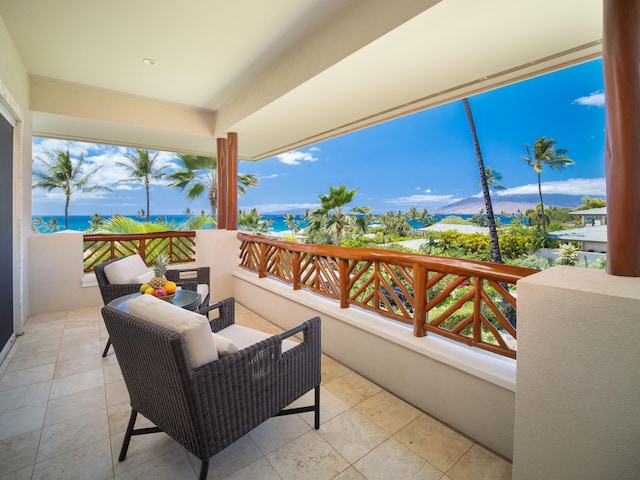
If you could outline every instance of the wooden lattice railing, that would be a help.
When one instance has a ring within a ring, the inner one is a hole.
[[[342,308],[355,305],[396,321],[412,325],[415,336],[423,336],[431,332],[459,342],[512,358],[516,358],[516,304],[515,285],[518,280],[532,274],[538,270],[461,259],[404,253],[389,250],[301,244],[247,234],[239,232],[238,237],[241,241],[240,264],[243,268],[257,272],[259,277],[274,277],[292,285],[294,289],[305,289],[339,301]]]
[[[84,272],[93,272],[93,267],[105,261],[118,257],[139,254],[147,265],[151,265],[157,255],[163,253],[168,256],[171,264],[179,264],[195,262],[195,241],[196,233],[192,231],[165,231],[165,232],[134,234],[84,234]]]

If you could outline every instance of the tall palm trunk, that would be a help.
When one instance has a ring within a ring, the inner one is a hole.
[[[541,176],[540,172],[537,172],[537,177],[539,193],[541,212],[541,218],[542,228],[545,233],[546,233],[546,219],[544,209],[542,194],[541,187]]]
[[[66,194],[65,211],[65,230],[69,230],[69,212],[70,198],[70,194]]]
[[[482,190],[487,214],[487,218],[491,240],[492,248],[492,255],[494,263],[503,263],[499,245],[497,231],[487,179],[483,160],[473,118],[471,109],[467,99],[465,98],[461,100],[464,106],[472,137],[475,154],[480,174]]]
[[[145,183],[146,191],[146,221],[149,222],[150,220],[150,194],[149,183],[148,179]]]

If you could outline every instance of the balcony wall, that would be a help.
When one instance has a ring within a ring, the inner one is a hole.
[[[103,304],[94,275],[85,275],[83,271],[83,233],[69,231],[50,234],[34,234],[30,236],[28,247],[29,290],[30,294],[29,315],[48,312],[73,309]],[[220,230],[198,230],[196,234],[196,257],[198,266],[209,266],[211,270],[211,280],[212,300],[224,298],[232,295],[231,272],[238,264],[239,242],[236,237],[236,232]]]
[[[415,337],[410,326],[397,323],[355,307],[340,309],[338,303],[304,290],[294,291],[291,286],[274,279],[260,278],[256,274],[238,268],[234,273],[233,291],[237,300],[263,317],[285,329],[291,328],[310,317],[320,315],[322,319],[323,351],[386,389],[508,458],[512,458],[515,399],[515,360],[468,347],[435,335]]]
[[[640,401],[640,278],[607,275],[604,271],[574,267],[554,267],[521,280],[518,285],[518,357],[516,414],[513,480],[565,479],[598,480],[602,479],[631,480],[640,478],[640,417],[638,411]]]

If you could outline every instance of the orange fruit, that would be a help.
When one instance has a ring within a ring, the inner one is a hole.
[[[165,283],[164,288],[167,294],[170,295],[174,294],[176,291],[176,287],[177,289],[176,283],[172,281],[168,281],[166,282]]]

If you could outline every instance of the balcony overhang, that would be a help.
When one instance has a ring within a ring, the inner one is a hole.
[[[35,0],[3,3],[0,12],[30,76],[34,134],[39,135],[215,155],[215,138],[238,132],[241,159],[258,160],[426,108],[601,56],[602,4],[598,1],[567,0],[559,3],[548,0],[506,2],[499,0],[408,0],[392,3],[382,0],[281,0],[269,3],[268,13],[257,3],[208,2],[195,8],[177,10],[171,1],[149,12],[141,6],[130,6],[125,17],[115,4],[101,5],[99,22],[92,9],[79,4],[72,14],[49,2]],[[141,40],[138,32],[126,26],[148,25],[147,40]],[[177,23],[192,26],[190,36],[169,27]],[[151,68],[141,64],[144,56],[154,56],[159,65]],[[544,11],[544,32],[535,27]],[[109,25],[119,25],[117,42]]]

